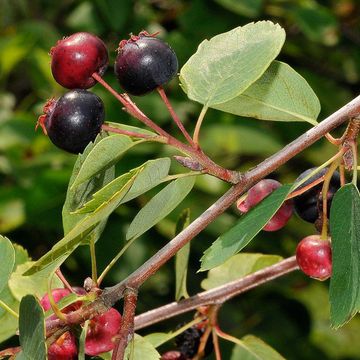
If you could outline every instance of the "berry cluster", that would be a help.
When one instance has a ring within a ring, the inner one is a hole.
[[[287,200],[263,228],[266,231],[275,231],[285,226],[291,216],[294,207],[296,213],[299,217],[307,222],[314,223],[318,226],[328,219],[323,219],[323,203],[322,188],[323,184],[320,182],[302,193],[293,200]],[[311,235],[301,240],[297,247],[296,254],[297,261],[300,268],[303,272],[311,277],[321,280],[325,280],[331,276],[332,265],[331,260],[331,246],[330,239],[322,239],[320,235]],[[241,197],[237,203],[237,207],[240,212],[245,213],[255,206],[267,196],[281,185],[278,181],[270,179],[263,179],[251,188],[249,190],[245,199]],[[330,180],[329,188],[327,194],[327,208],[326,214],[329,214],[332,199],[335,193],[340,187],[340,174],[335,170]],[[296,189],[298,190],[304,189],[321,178],[327,173],[328,169],[326,167],[308,179]],[[311,168],[302,173],[295,181],[296,184],[301,181],[317,168]]]
[[[41,126],[44,132],[56,146],[71,153],[77,154],[83,152],[88,143],[94,140],[100,131],[105,118],[104,105],[100,98],[86,90],[96,84],[96,76],[101,77],[106,71],[108,64],[108,53],[104,42],[94,35],[81,31],[61,40],[50,51],[52,73],[56,81],[62,86],[71,90],[57,100],[51,98],[44,108],[44,115],[40,116],[37,126]],[[152,91],[166,83],[176,75],[178,68],[177,58],[173,50],[161,40],[143,31],[137,36],[131,36],[129,40],[121,40],[118,55],[115,62],[115,74],[122,88],[131,95],[143,95]]]
[[[114,346],[113,338],[119,331],[121,324],[121,316],[119,312],[113,308],[101,315],[96,316],[90,320],[88,330],[85,341],[85,352],[87,355],[94,356],[113,350]],[[49,346],[48,351],[48,360],[71,360],[77,358],[78,348],[76,339],[72,332],[69,331],[65,333]],[[52,290],[52,295],[56,303],[66,296],[70,294],[70,290],[61,288]],[[77,301],[61,310],[65,314],[80,308],[82,304],[82,301]],[[40,303],[45,311],[49,310],[51,306],[47,293],[41,300]],[[82,289],[75,289],[80,296],[86,292]],[[51,318],[55,318],[55,315],[51,315]]]

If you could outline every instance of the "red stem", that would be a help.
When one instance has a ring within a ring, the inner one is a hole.
[[[163,88],[161,86],[157,88],[157,90],[166,106],[168,110],[174,121],[184,136],[192,147],[197,148],[199,147],[194,143],[194,142],[192,138],[187,131],[179,118],[175,112],[169,100],[168,99],[166,94]]]

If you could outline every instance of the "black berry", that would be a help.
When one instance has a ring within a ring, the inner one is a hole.
[[[55,145],[62,149],[75,154],[82,152],[89,143],[94,140],[101,129],[105,116],[103,102],[98,96],[85,90],[78,90],[78,89],[66,93],[57,100],[51,100],[45,105],[44,110],[45,114],[39,118],[38,124],[42,127],[44,131]]]
[[[299,217],[306,221],[314,224],[319,217],[320,212],[322,208],[322,188],[323,184],[321,183],[308,190],[302,194],[294,198],[294,206],[295,210]],[[332,199],[335,193],[340,187],[340,175],[336,170],[331,179],[327,196],[328,212],[327,210],[328,215]],[[297,190],[301,189],[310,184],[321,177],[325,175],[328,169],[323,169],[303,183]],[[317,168],[311,168],[302,173],[295,181],[295,183],[303,179]]]
[[[308,236],[301,240],[297,247],[296,252],[296,256],[297,262],[301,270],[306,274],[311,277],[315,278],[319,280],[325,280],[331,276],[332,270],[332,259],[331,246],[329,240],[322,240],[319,235],[312,235]]]
[[[171,80],[177,72],[178,68],[178,61],[175,53],[166,43],[159,39],[142,31],[138,36],[132,36],[129,40],[120,42],[118,55],[115,62],[115,73],[122,88],[131,95],[143,95],[150,92]]]
[[[73,89],[77,88],[86,89],[95,85],[96,81],[92,76],[93,73],[98,73],[100,76],[104,74],[108,64],[108,55],[106,47],[102,40],[92,34],[84,32],[80,32],[72,35],[61,40],[50,50],[51,60],[51,67],[52,73],[56,81],[61,85],[69,89]]]

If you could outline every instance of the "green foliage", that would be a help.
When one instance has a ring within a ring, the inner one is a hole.
[[[226,33],[218,35],[209,40],[203,41],[199,46],[197,51],[180,70],[180,79],[182,87],[187,94],[189,98],[209,107],[226,102],[241,94],[255,81],[260,77],[279,53],[285,40],[284,30],[279,26],[267,21],[263,21],[236,28]]]
[[[144,338],[140,336],[136,334],[135,333],[134,340],[130,342],[126,350],[124,358],[130,358],[134,360],[158,360],[160,356],[160,355],[152,344]]]
[[[1,265],[0,272],[0,294],[4,287],[6,286],[11,274],[12,273],[15,262],[15,251],[13,246],[9,239],[5,238],[7,237],[0,236],[0,261]]]
[[[22,350],[22,357],[25,359],[37,359],[42,360],[47,358],[47,349],[45,341],[45,330],[44,313],[41,306],[34,296],[30,295],[26,295],[22,300],[20,304],[19,333],[20,331],[20,343]]]
[[[332,240],[332,261],[333,273],[331,278],[329,295],[331,307],[331,322],[333,327],[337,328],[341,326],[351,319],[360,309],[360,242],[360,197],[358,189],[352,184],[348,184],[341,188],[335,195],[332,203],[331,212],[331,220],[330,224]]]

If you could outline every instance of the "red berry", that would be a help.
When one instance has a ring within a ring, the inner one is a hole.
[[[325,280],[331,276],[332,270],[331,245],[329,240],[322,240],[320,235],[312,235],[308,236],[301,240],[297,247],[296,252],[296,259],[299,266],[302,271],[309,276],[316,279],[321,280]]]
[[[246,199],[237,203],[237,207],[241,212],[245,213],[255,206],[260,202],[267,196],[276,189],[281,186],[281,183],[275,180],[271,179],[263,179],[255,185],[249,189]],[[268,231],[275,231],[280,229],[285,226],[288,221],[292,215],[293,209],[293,204],[292,200],[289,200],[284,202],[284,203],[264,227],[263,230]]]
[[[86,89],[95,85],[96,81],[92,76],[93,73],[98,73],[101,77],[104,73],[108,64],[108,55],[106,47],[102,40],[92,34],[84,32],[72,34],[72,35],[61,40],[50,50],[51,60],[51,67],[52,73],[56,81],[61,85],[69,89],[79,88]]]
[[[116,309],[112,308],[100,316],[99,315],[90,320],[88,333],[87,334],[85,344],[85,353],[88,355],[95,356],[99,354],[113,350],[114,346],[114,338],[116,334],[118,334],[121,324],[121,315]]]
[[[67,289],[63,288],[59,288],[57,289],[53,289],[52,291],[52,295],[54,299],[55,303],[56,303],[62,299],[64,297],[70,294],[70,291]],[[49,298],[48,294],[45,294],[40,301],[41,306],[42,306],[45,311],[49,310],[51,307]]]
[[[124,40],[120,42],[118,55],[115,62],[115,73],[122,88],[131,95],[143,95],[152,91],[171,80],[176,75],[178,68],[178,61],[175,53],[166,43],[159,39],[142,31],[138,36],[132,36],[128,41]]]
[[[75,338],[73,334],[68,331],[61,336],[53,343],[49,346],[48,351],[48,360],[70,360],[77,359],[77,347]]]
[[[162,355],[160,360],[186,360],[186,358],[181,352],[174,350],[166,352]]]
[[[104,106],[102,100],[96,95],[85,90],[77,89],[68,92],[57,100],[52,99],[45,105],[44,110],[45,114],[40,117],[37,125],[40,125],[53,143],[58,147],[71,153],[77,154],[84,151],[87,145],[95,139],[100,130],[105,118]]]

